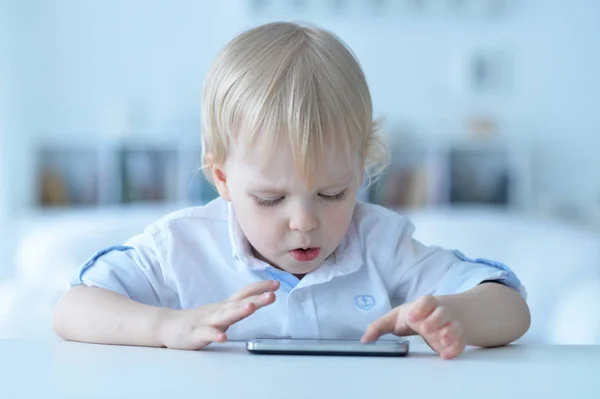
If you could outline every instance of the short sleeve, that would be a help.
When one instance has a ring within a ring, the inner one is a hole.
[[[427,246],[414,239],[412,235],[414,228],[412,224],[408,223],[402,226],[403,230],[395,247],[395,253],[392,255],[397,272],[393,275],[396,285],[393,289],[391,295],[395,302],[401,303],[412,301],[423,295],[431,295],[435,296],[457,294],[469,290],[486,281],[495,281],[516,290],[526,299],[527,295],[525,288],[512,270],[501,262],[480,258],[470,258],[457,250],[449,250],[434,246]]]
[[[175,290],[172,289],[164,262],[161,262],[161,258],[153,237],[148,231],[130,239],[124,245],[114,246],[102,249],[92,256],[77,272],[75,278],[71,281],[71,285],[87,285],[106,289],[131,299],[148,305],[175,308],[179,308],[179,302]]]
[[[528,296],[525,288],[514,272],[506,265],[497,261],[481,258],[469,258],[457,249],[452,252],[461,262],[452,265],[437,291],[454,291],[454,293],[463,292],[472,288],[480,284],[485,281],[495,281],[505,285],[518,291],[525,300]]]

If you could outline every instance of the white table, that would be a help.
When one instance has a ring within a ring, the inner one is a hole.
[[[600,398],[600,346],[513,346],[488,350],[471,349],[455,360],[444,362],[425,348],[414,347],[411,356],[404,358],[314,357],[267,356],[246,354],[242,344],[231,343],[213,346],[204,351],[194,352],[159,349],[94,345],[67,342],[0,340],[0,398],[189,398],[286,398],[418,398],[546,398]]]

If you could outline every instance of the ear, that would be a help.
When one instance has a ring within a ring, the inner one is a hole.
[[[230,195],[227,183],[227,177],[224,170],[223,165],[213,164],[210,167],[212,177],[220,197],[227,201],[231,201]]]

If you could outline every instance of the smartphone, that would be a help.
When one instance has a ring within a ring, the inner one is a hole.
[[[254,354],[304,355],[369,356],[377,356],[398,357],[407,356],[409,352],[409,342],[405,340],[382,340],[371,343],[364,344],[357,340],[315,339],[255,339],[247,342],[246,347],[247,351]]]

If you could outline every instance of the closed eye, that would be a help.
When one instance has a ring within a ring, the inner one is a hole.
[[[286,197],[281,197],[274,199],[264,199],[253,195],[253,199],[256,205],[260,207],[271,207],[276,205],[282,202],[285,198]]]
[[[344,200],[347,196],[347,190],[344,190],[338,194],[332,195],[319,194],[319,197],[327,201],[336,202],[340,202]]]

